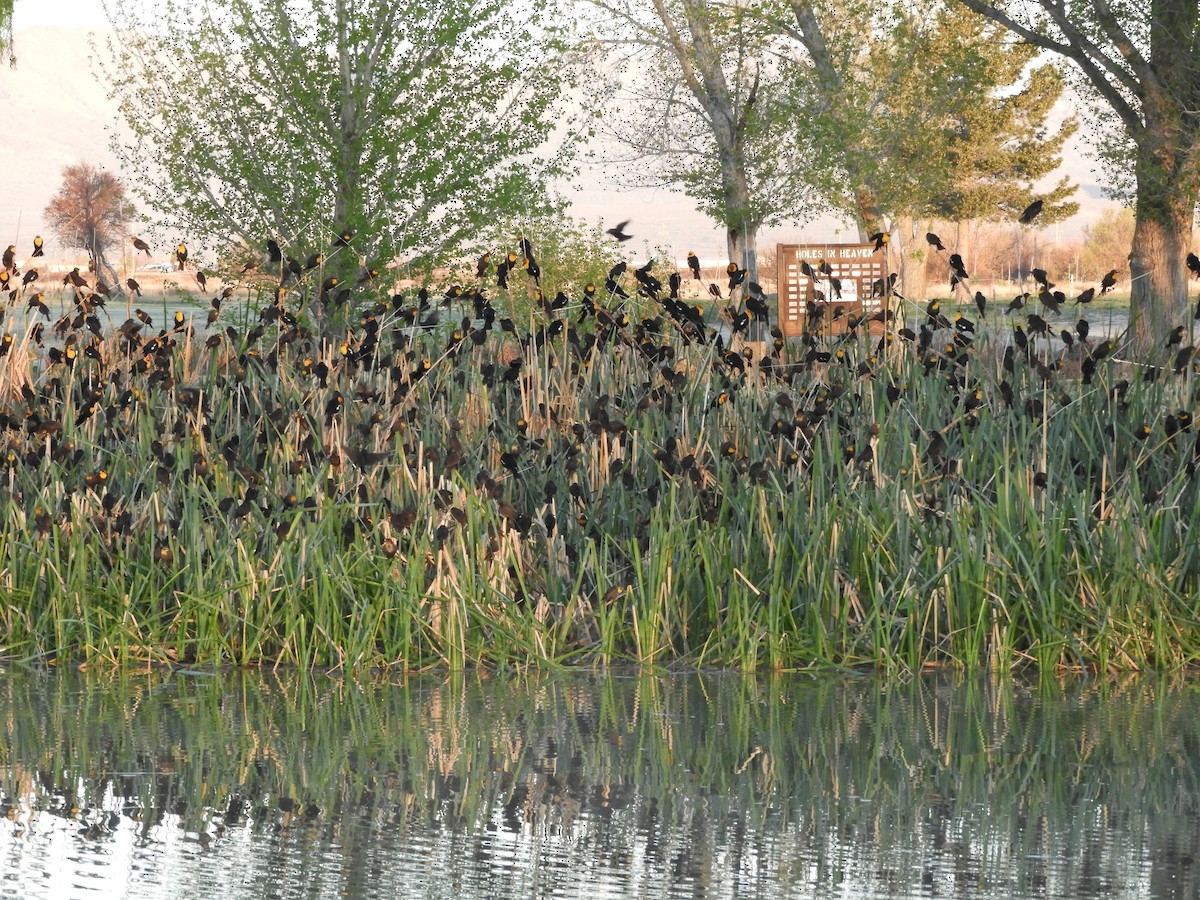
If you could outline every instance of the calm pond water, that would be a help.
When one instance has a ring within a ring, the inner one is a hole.
[[[419,677],[356,684],[305,675],[164,673],[124,678],[0,672],[0,807],[0,898],[280,898],[785,897],[808,898],[940,897],[1195,898],[1200,890],[1200,693],[1193,682],[1147,680],[1026,685],[928,676],[897,683],[872,677],[611,676]]]

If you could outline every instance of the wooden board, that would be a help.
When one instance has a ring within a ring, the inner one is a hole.
[[[895,301],[871,290],[876,283],[888,277],[886,250],[875,251],[872,243],[838,244],[777,244],[779,303],[779,325],[785,336],[794,337],[803,334],[808,316],[809,303],[825,304],[826,308],[817,331],[822,334],[837,334],[844,331],[847,315],[852,312],[857,315],[871,315],[883,309],[885,300]],[[840,299],[832,289],[826,276],[819,274],[816,282],[803,272],[801,261],[807,261],[814,271],[822,261],[828,264],[832,277],[840,280],[841,294]],[[841,315],[835,318],[833,314],[838,306],[844,307]],[[872,332],[880,332],[880,323],[873,323]]]

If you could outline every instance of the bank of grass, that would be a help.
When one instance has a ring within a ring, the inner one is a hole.
[[[106,337],[96,358],[44,366],[43,350],[18,337],[5,362],[4,494],[0,502],[0,653],[21,659],[120,666],[187,662],[339,668],[649,664],[783,670],[827,666],[1170,670],[1194,665],[1200,650],[1198,520],[1194,380],[1188,367],[1148,380],[1113,347],[1085,382],[1079,365],[1099,344],[1070,352],[1045,340],[1004,370],[1010,325],[980,323],[969,347],[944,327],[924,352],[897,336],[882,350],[878,334],[821,340],[832,360],[804,362],[810,348],[791,341],[766,373],[756,345],[744,376],[710,344],[686,343],[660,309],[659,332],[581,320],[575,301],[559,314],[577,327],[575,344],[560,335],[524,342],[497,327],[477,342],[451,324],[420,329],[395,308],[379,309],[377,366],[353,358],[368,331],[356,315],[348,340],[319,345],[298,331],[226,334],[215,349],[180,327],[142,374],[133,370],[143,356]],[[545,327],[550,316],[522,308],[517,336]],[[908,305],[909,325],[925,319],[923,306]]]

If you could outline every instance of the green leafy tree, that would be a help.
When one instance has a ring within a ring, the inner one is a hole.
[[[127,197],[125,184],[111,173],[86,163],[67,165],[63,170],[63,184],[45,208],[44,217],[63,245],[85,249],[96,272],[105,274],[111,286],[119,291],[118,275],[107,259],[107,251],[122,244],[126,234],[126,227],[137,211]]]
[[[1045,122],[1063,89],[1062,79],[1050,65],[1031,67],[1037,51],[1002,39],[1005,30],[957,6],[941,4],[863,4],[850,0],[790,0],[766,7],[772,26],[803,50],[797,60],[792,91],[804,113],[804,122],[825,149],[824,172],[812,174],[834,205],[856,220],[863,238],[874,232],[892,232],[907,289],[916,297],[924,293],[926,234],[933,219],[950,221],[1015,219],[1037,196],[1046,206],[1037,223],[1048,224],[1073,214],[1079,206],[1066,200],[1075,189],[1064,179],[1049,192],[1035,194],[1034,184],[1059,165],[1062,145],[1076,128],[1072,119],[1051,132]]]
[[[1098,107],[1120,126],[1109,138],[1107,160],[1116,163],[1115,180],[1132,174],[1135,224],[1130,257],[1131,327],[1137,345],[1145,351],[1155,347],[1176,324],[1186,322],[1189,312],[1185,258],[1192,241],[1197,198],[1200,193],[1200,16],[1197,0],[1091,0],[1085,3],[1056,0],[961,0],[968,7],[1002,25],[1034,48],[1056,54],[1069,62]]]
[[[134,0],[109,0],[107,10],[116,30],[99,73],[118,102],[130,136],[114,145],[128,171],[139,173],[135,191],[166,227],[218,246],[236,242],[258,247],[269,237],[296,253],[327,252],[342,233],[353,233],[349,251],[336,254],[356,266],[360,256],[385,264],[399,257],[448,258],[501,210],[537,209],[544,201],[543,185],[559,160],[537,155],[556,122],[556,105],[564,85],[549,55],[554,43],[538,23],[550,14],[546,1],[512,4],[494,0],[220,0],[201,4],[169,0],[157,6],[150,21]]]
[[[612,142],[605,149],[609,163],[623,182],[680,187],[704,212],[725,227],[729,259],[744,266],[755,280],[757,234],[762,227],[806,216],[819,202],[800,172],[796,162],[813,151],[805,132],[781,126],[789,120],[788,99],[781,89],[783,70],[766,51],[767,42],[750,0],[716,4],[695,0],[592,0],[591,38],[598,49],[594,60],[602,77],[593,83],[607,93],[590,104],[598,112],[597,131]]]
[[[1004,30],[955,6],[865,3],[858,0],[746,0],[717,4],[680,0],[592,0],[602,13],[603,63],[623,62],[621,100],[603,105],[602,129],[631,151],[618,161],[622,175],[680,186],[727,229],[731,260],[750,258],[759,226],[804,218],[829,205],[853,217],[863,238],[876,231],[894,231],[910,265],[905,278],[923,292],[926,223],[932,217],[967,218],[986,205],[991,217],[1016,216],[1033,200],[1033,184],[1058,164],[1057,150],[1074,129],[1071,122],[1051,133],[1043,123],[1063,84],[1047,66],[1027,73],[1034,52],[996,41]],[[1078,207],[1064,201],[1072,189],[1062,183],[1045,197],[1044,223],[1070,215]]]
[[[0,0],[0,55],[6,55],[11,63],[15,63],[12,47],[12,22],[14,7],[14,0]]]

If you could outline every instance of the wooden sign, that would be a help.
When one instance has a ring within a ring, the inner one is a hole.
[[[821,334],[844,332],[848,315],[871,315],[883,309],[885,301],[896,302],[881,289],[888,276],[886,250],[875,251],[872,243],[857,244],[777,244],[779,323],[785,337],[795,337],[804,333],[806,326]]]

